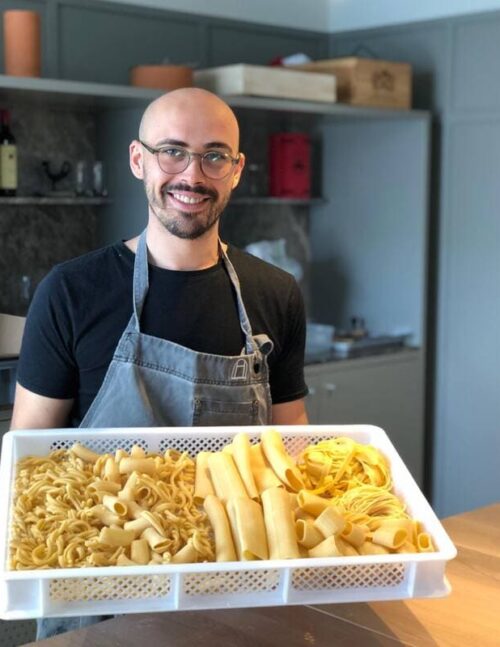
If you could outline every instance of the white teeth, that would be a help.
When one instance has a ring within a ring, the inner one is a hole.
[[[203,197],[197,198],[186,196],[182,194],[179,194],[173,193],[173,196],[175,199],[187,204],[196,204],[201,203],[204,199]]]

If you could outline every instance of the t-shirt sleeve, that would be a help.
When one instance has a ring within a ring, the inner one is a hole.
[[[69,310],[69,300],[61,273],[56,267],[39,284],[29,309],[22,342],[17,374],[17,380],[24,388],[43,396],[61,399],[76,397],[78,388],[78,371],[73,356],[73,328]]]
[[[305,397],[309,393],[304,377],[304,361],[306,326],[305,308],[302,294],[295,279],[290,290],[287,308],[287,314],[283,344],[270,372],[270,380],[271,396],[273,404],[284,403]]]

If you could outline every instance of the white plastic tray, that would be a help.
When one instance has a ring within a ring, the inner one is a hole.
[[[423,522],[434,541],[437,551],[433,553],[374,555],[366,556],[244,562],[61,569],[22,571],[8,571],[8,531],[15,464],[21,458],[29,454],[46,455],[52,450],[70,446],[76,440],[101,453],[138,444],[148,451],[162,451],[169,448],[188,451],[193,457],[201,450],[220,450],[237,432],[246,431],[253,440],[259,438],[262,427],[238,427],[127,429],[14,431],[4,435],[0,474],[0,619],[16,619],[57,616],[115,614],[165,611],[404,599],[412,597],[439,597],[447,594],[450,589],[444,574],[446,561],[455,557],[456,549],[383,430],[375,426],[342,426],[272,427],[279,430],[290,453],[296,455],[308,444],[336,436],[348,436],[362,443],[369,443],[380,449],[390,462],[395,491],[407,504],[409,514]]]

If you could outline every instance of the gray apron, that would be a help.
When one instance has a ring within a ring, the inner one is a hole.
[[[101,387],[80,425],[85,428],[166,426],[261,425],[271,423],[271,404],[267,358],[274,345],[267,335],[253,335],[248,317],[242,299],[239,281],[233,266],[219,243],[222,258],[236,294],[240,324],[245,337],[245,346],[240,356],[223,356],[197,352],[163,339],[140,333],[140,318],[149,286],[146,235],[145,230],[140,236],[134,265],[133,288],[133,314],[117,346]],[[70,618],[42,618],[37,621],[37,641],[42,639],[99,622],[113,616],[87,616]]]
[[[271,403],[267,357],[274,346],[266,334],[253,335],[241,294],[240,284],[233,265],[219,243],[222,259],[236,294],[240,325],[245,337],[245,346],[239,356],[224,356],[198,352],[167,340],[145,334],[140,331],[140,318],[149,287],[146,235],[144,230],[139,239],[134,265],[133,286],[133,313],[121,337],[100,389],[80,425],[86,428],[111,427],[262,425],[271,423]]]

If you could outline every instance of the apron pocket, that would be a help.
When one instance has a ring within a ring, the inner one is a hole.
[[[211,399],[195,398],[194,402],[193,423],[194,426],[220,426],[243,425],[258,425],[258,403],[256,400],[244,402],[230,402]]]

